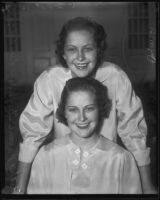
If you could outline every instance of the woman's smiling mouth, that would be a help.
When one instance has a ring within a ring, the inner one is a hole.
[[[88,63],[83,63],[85,64],[75,64],[76,68],[77,68],[81,70],[85,69],[87,67]]]
[[[88,127],[89,123],[85,123],[83,124],[76,124],[77,127],[80,128],[84,129]]]

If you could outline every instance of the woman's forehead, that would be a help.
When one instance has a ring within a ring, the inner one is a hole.
[[[73,27],[69,29],[68,30],[68,34],[75,31],[86,31],[93,34],[95,31],[93,27],[87,26],[75,26],[77,27]]]
[[[66,39],[67,41],[74,40],[79,40],[80,37],[86,38],[88,41],[88,39],[92,41],[94,41],[94,39],[93,32],[90,31],[86,29],[83,29],[79,30],[73,30],[69,32],[68,33]]]
[[[95,92],[94,88],[93,90],[89,88],[85,87],[87,88],[85,88],[74,90],[69,92],[69,96],[72,96],[70,95],[74,96],[78,96],[84,94],[91,96],[91,95],[94,96],[95,96]]]
[[[90,90],[86,90],[88,89],[84,90],[79,90],[70,92],[67,99],[69,103],[70,100],[71,101],[78,102],[78,101],[82,101],[95,102],[95,97],[96,97],[94,92]]]

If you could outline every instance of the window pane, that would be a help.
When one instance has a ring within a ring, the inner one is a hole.
[[[144,3],[144,16],[147,17],[148,17],[148,3]]]
[[[18,21],[16,21],[16,24],[17,34],[20,35],[20,22]]]
[[[144,31],[147,32],[148,32],[148,19],[144,19]]]
[[[9,7],[9,8],[7,12],[9,12],[7,14],[9,19],[14,19],[15,17],[15,11],[13,6]]]
[[[10,51],[10,38],[6,38],[6,49],[9,53]]]
[[[134,49],[142,49],[147,48],[148,44],[148,39],[149,30],[148,7],[148,3],[132,3],[134,4],[129,4],[128,9],[128,15],[129,13],[128,20],[128,35],[129,33],[128,40],[128,44],[129,48]]]
[[[4,25],[5,27],[5,35],[9,35],[10,33],[10,29],[9,22],[7,20]]]
[[[16,51],[16,39],[17,38],[13,37],[11,39],[11,49],[12,51]]]
[[[16,22],[15,21],[11,21],[10,24],[10,26],[11,34],[14,35],[17,33],[16,26]]]
[[[16,17],[15,15],[16,19],[19,19],[19,8],[18,4],[16,4],[15,9],[15,13]]]
[[[147,48],[148,48],[148,35],[146,35],[148,34],[144,35],[144,47]]]
[[[21,51],[21,41],[19,36],[17,39],[17,50],[20,51]]]
[[[4,29],[5,33],[5,51],[20,51],[21,49],[20,31],[19,11],[19,8],[18,3],[8,3],[8,10],[5,11]]]

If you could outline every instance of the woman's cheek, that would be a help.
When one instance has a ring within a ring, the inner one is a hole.
[[[67,120],[68,122],[72,122],[76,120],[77,118],[77,114],[71,113],[73,114],[70,114],[66,115]]]

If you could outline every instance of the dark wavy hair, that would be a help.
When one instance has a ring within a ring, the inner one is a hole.
[[[65,108],[67,101],[68,98],[71,92],[82,91],[87,91],[91,92],[95,95],[96,101],[98,107],[99,115],[99,120],[100,122],[104,120],[104,118],[108,118],[111,108],[112,103],[108,96],[108,91],[107,87],[103,85],[97,80],[89,77],[85,78],[76,77],[76,78],[69,79],[66,83],[66,84],[62,92],[60,102],[57,109],[56,114],[56,116],[59,122],[61,122],[66,125],[67,125],[67,120],[65,117]]]
[[[96,43],[97,47],[97,59],[96,68],[95,66],[96,70],[98,67],[102,62],[104,58],[104,54],[106,49],[106,38],[107,36],[103,27],[103,26],[94,21],[89,18],[85,17],[76,17],[66,22],[63,26],[60,33],[57,41],[56,42],[56,48],[55,52],[59,61],[62,65],[63,66],[67,68],[68,67],[64,58],[63,57],[64,51],[64,47],[66,39],[68,35],[71,31],[78,30],[87,30],[93,32],[94,39]]]

